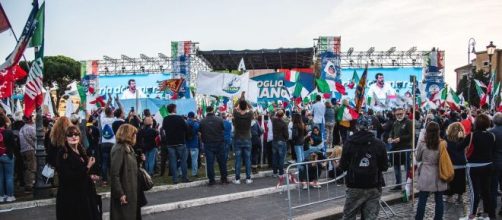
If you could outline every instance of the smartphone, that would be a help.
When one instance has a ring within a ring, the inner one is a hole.
[[[131,108],[130,112],[134,112],[135,111],[134,107],[131,107]]]

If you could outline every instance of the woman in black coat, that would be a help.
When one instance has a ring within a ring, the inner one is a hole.
[[[466,191],[466,171],[465,166],[467,162],[465,154],[465,150],[469,144],[470,138],[465,138],[465,130],[460,122],[456,122],[449,125],[446,131],[447,145],[447,150],[453,165],[455,166],[454,175],[454,179],[448,183],[448,189],[445,195],[452,196],[457,193],[457,201],[462,201],[462,196]]]
[[[59,150],[57,157],[59,180],[59,186],[56,201],[56,216],[58,220],[74,219],[91,220],[101,219],[101,213],[98,207],[99,200],[95,188],[93,180],[96,176],[88,174],[95,161],[94,157],[87,157],[84,149],[81,144],[80,136],[80,132],[78,128],[74,126],[69,126],[66,131],[66,143],[64,147]]]

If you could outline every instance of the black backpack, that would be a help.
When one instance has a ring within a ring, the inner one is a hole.
[[[347,172],[347,177],[349,182],[357,184],[360,188],[371,188],[379,186],[379,172],[377,155],[375,150],[374,143],[371,141],[367,143],[367,146],[359,146],[355,149],[353,149],[353,156],[350,162],[349,168]]]

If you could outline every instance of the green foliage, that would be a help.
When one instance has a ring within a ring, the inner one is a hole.
[[[482,82],[486,85],[490,84],[489,83],[490,78],[490,74],[485,73],[482,69],[478,71],[472,70],[472,78],[470,81],[470,87],[469,85],[469,81],[468,76],[463,76],[458,85],[457,86],[457,94],[458,94],[462,93],[465,98],[465,102],[466,101],[471,105],[475,106],[479,106],[480,98],[477,93],[476,90],[474,79],[476,79]],[[469,89],[470,91],[470,98],[469,95]]]
[[[56,102],[56,107],[59,108],[59,102],[67,87],[72,81],[80,79],[80,62],[77,61],[69,57],[59,55],[57,56],[48,56],[44,57],[44,77],[43,79],[44,85],[48,86],[56,83],[59,88],[56,94],[57,101]]]

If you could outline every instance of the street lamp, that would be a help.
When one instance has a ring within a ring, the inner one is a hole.
[[[496,47],[493,43],[493,41],[490,41],[490,44],[486,47],[487,49],[487,53],[489,57],[489,73],[493,72],[492,71],[492,57],[495,52],[496,48]]]

